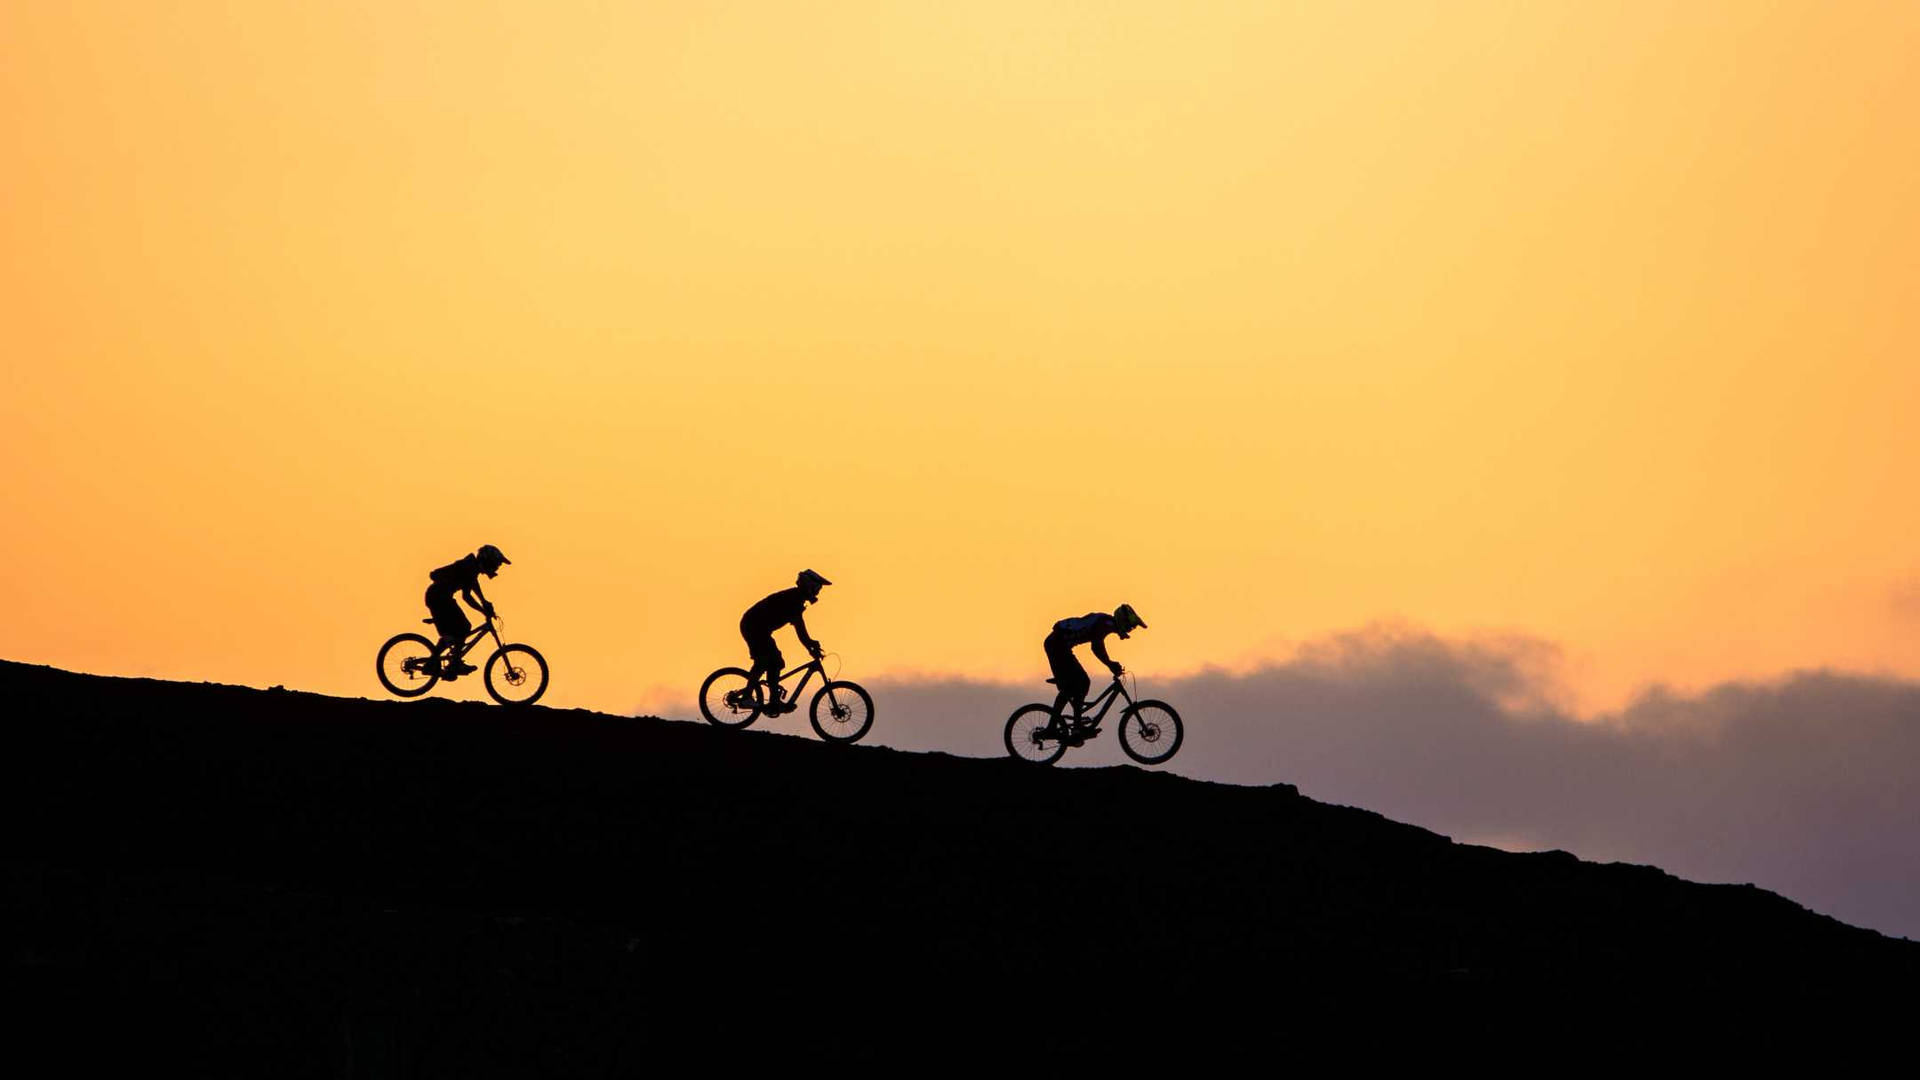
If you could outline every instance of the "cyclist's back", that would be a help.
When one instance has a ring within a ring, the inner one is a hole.
[[[475,589],[479,584],[479,578],[482,572],[481,562],[477,554],[469,554],[449,564],[430,571],[431,589],[450,596],[458,591]]]
[[[1053,627],[1048,639],[1064,647],[1071,647],[1094,642],[1117,632],[1114,616],[1106,612],[1092,612],[1082,616],[1058,620]]]
[[[808,592],[798,586],[776,592],[751,605],[740,619],[741,634],[751,637],[766,635],[788,625],[794,625],[803,642],[808,639],[804,626],[803,613],[809,599]]]

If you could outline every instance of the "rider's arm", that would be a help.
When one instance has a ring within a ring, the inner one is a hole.
[[[818,654],[821,650],[821,646],[809,634],[805,626],[803,617],[797,614],[793,620],[792,625],[802,645],[812,654]]]
[[[492,617],[491,605],[485,598],[477,582],[465,591],[464,598],[467,604],[490,618]]]
[[[1117,676],[1122,672],[1123,668],[1109,657],[1105,649],[1105,635],[1094,637],[1090,644],[1092,653]]]

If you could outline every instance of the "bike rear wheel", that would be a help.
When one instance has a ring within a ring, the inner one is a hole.
[[[1040,765],[1051,765],[1063,755],[1066,748],[1065,743],[1056,738],[1039,738],[1040,732],[1048,726],[1052,718],[1051,706],[1032,704],[1015,711],[1007,722],[1004,733],[1004,741],[1009,754],[1016,759]]]
[[[874,716],[873,702],[867,690],[847,680],[828,683],[814,695],[810,708],[811,725],[821,739],[830,742],[851,743],[860,739],[870,729]]]
[[[707,677],[700,690],[699,707],[703,717],[711,724],[727,728],[743,729],[751,725],[762,713],[764,706],[764,687],[744,669],[730,667],[717,670]]]
[[[1157,765],[1169,760],[1180,748],[1183,738],[1183,725],[1177,712],[1163,701],[1141,700],[1124,710],[1119,726],[1119,738],[1123,751],[1136,762],[1146,765]]]
[[[439,681],[439,664],[433,659],[434,643],[424,636],[416,633],[401,633],[388,640],[379,650],[376,660],[376,672],[382,686],[392,694],[406,698],[416,697],[426,693]]]
[[[507,644],[496,650],[488,660],[484,670],[484,681],[488,693],[503,706],[529,706],[541,697],[548,684],[548,666],[543,656],[526,644]]]

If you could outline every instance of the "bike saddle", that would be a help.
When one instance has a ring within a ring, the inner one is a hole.
[[[435,620],[431,617],[426,618],[421,620],[424,624],[432,624]]]
[[[1057,678],[1050,677],[1044,680],[1048,684],[1057,684]]]

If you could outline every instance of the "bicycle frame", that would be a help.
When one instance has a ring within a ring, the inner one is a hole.
[[[1121,676],[1115,674],[1109,686],[1093,699],[1085,704],[1077,720],[1083,724],[1100,724],[1117,700],[1125,700],[1128,706],[1132,705],[1134,700],[1124,687]],[[1062,706],[1063,711],[1070,708],[1071,702]]]
[[[458,662],[477,645],[481,639],[490,633],[494,636],[497,647],[504,647],[499,636],[494,618],[484,618],[482,624],[470,631],[462,644],[444,656],[448,659]]]
[[[787,700],[797,702],[815,673],[819,673],[823,681],[828,681],[824,671],[823,662],[818,658],[814,658],[779,677],[783,685],[794,676],[806,672],[801,682],[786,694]]]

